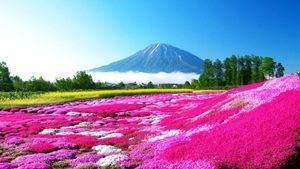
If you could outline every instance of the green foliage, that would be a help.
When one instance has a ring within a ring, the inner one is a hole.
[[[154,84],[150,81],[149,83],[148,81],[147,88],[154,88]]]
[[[215,85],[218,86],[222,86],[224,81],[224,75],[223,66],[222,62],[218,59],[213,63],[213,68],[215,80]]]
[[[7,100],[25,99],[32,98],[37,96],[43,93],[44,92],[0,92],[0,101]]]
[[[56,161],[58,162],[54,162],[51,166],[54,168],[61,169],[68,168],[69,167],[69,163],[66,161]]]
[[[76,168],[79,169],[100,169],[100,167],[98,165],[94,164],[84,164]]]
[[[264,75],[262,71],[261,72],[262,57],[257,56],[253,56],[251,57],[252,63],[251,78],[251,82],[256,82],[263,81],[264,79]]]
[[[199,83],[200,87],[204,87],[205,88],[213,85],[214,81],[213,82],[214,74],[214,70],[213,65],[211,60],[207,59],[204,62],[204,68],[203,72],[200,76],[199,79]]]
[[[6,148],[1,146],[0,147],[0,156],[5,152]]]
[[[42,77],[37,78],[33,77],[32,78],[24,83],[24,91],[36,92],[37,91],[54,91],[56,90],[53,84],[49,81],[44,80]]]
[[[199,87],[199,81],[196,79],[192,79],[191,87],[194,89],[198,89]]]
[[[296,73],[299,77],[300,75],[300,71],[299,69]]]
[[[120,88],[125,88],[125,84],[122,82],[120,82],[117,86]]]
[[[0,91],[5,91],[5,92],[9,91],[13,91],[14,90],[13,85],[13,83],[10,77],[10,73],[8,68],[5,62],[0,62]]]
[[[261,69],[264,74],[265,77],[269,78],[274,77],[275,67],[276,62],[274,62],[273,58],[268,57],[264,57],[262,61]]]
[[[123,167],[119,167],[114,165],[110,165],[102,168],[105,169],[125,169]]]
[[[8,157],[9,160],[13,160],[20,156],[26,155],[30,153],[28,152],[24,152],[18,151],[14,149],[6,149],[5,152],[7,153]]]
[[[277,63],[276,66],[276,72],[275,76],[278,77],[282,77],[284,74],[285,69],[282,65],[281,63]]]
[[[25,85],[23,80],[18,76],[13,76],[15,77],[12,77],[13,86],[15,90],[15,91],[19,92],[20,91],[24,91],[24,87]]]
[[[224,72],[225,84],[230,85],[232,84],[232,73],[231,60],[230,58],[226,58],[224,61],[224,70],[225,68]]]
[[[197,89],[229,89],[237,86],[251,84],[249,83],[259,82],[265,80],[265,77],[274,77],[274,76],[278,77],[283,76],[284,72],[284,67],[279,63],[275,66],[276,62],[272,58],[268,57],[262,58],[264,57],[254,56],[255,55],[250,56],[246,55],[247,56],[237,56],[233,55],[230,57],[226,57],[223,63],[218,59],[214,62],[208,59],[204,60],[204,68],[203,72],[200,76],[198,81],[192,81],[192,88]],[[276,75],[275,72],[275,67],[276,69]]]
[[[58,78],[57,80],[56,78],[55,84],[54,82],[56,88],[61,91],[66,91],[75,89],[75,87],[72,79],[68,78]]]
[[[78,71],[74,77],[73,76],[73,80],[74,88],[77,89],[91,89],[95,88],[95,83],[93,81],[92,76],[83,71],[79,71],[79,73]]]
[[[234,55],[232,55],[230,59],[230,64],[232,72],[231,71],[232,75],[231,73],[232,79],[232,81],[231,85],[233,86],[237,86],[238,85],[238,81],[237,74],[238,76],[237,67],[238,61],[236,56]]]
[[[80,90],[93,89],[97,88],[101,88],[101,83],[96,84],[93,80],[91,75],[90,75],[83,71],[79,71],[73,77],[73,79],[69,78],[60,78],[56,79],[54,84],[57,90],[61,91]]]
[[[183,86],[183,88],[191,88],[191,85],[189,81],[186,81]]]

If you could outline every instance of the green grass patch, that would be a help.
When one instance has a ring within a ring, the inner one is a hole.
[[[65,169],[70,167],[68,162],[66,161],[59,161],[52,163],[52,165],[51,166],[55,169]]]

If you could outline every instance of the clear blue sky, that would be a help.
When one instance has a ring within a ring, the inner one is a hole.
[[[264,56],[270,56],[283,63],[288,73],[294,72],[300,68],[300,1],[278,0],[209,0],[205,1],[197,0],[90,0],[18,0],[14,1],[2,0],[0,4],[0,59],[7,62],[13,74],[18,74],[25,77],[42,75],[51,78],[70,74],[77,70],[83,70],[103,65],[128,56],[150,44],[158,42],[168,43],[188,51],[202,58],[221,59],[232,54],[242,55],[247,54],[254,54]]]

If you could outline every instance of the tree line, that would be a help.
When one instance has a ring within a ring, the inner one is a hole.
[[[223,62],[217,58],[214,62],[209,59],[205,59],[203,66],[203,71],[198,80],[193,79],[191,86],[194,88],[212,88],[210,89],[216,88],[220,89],[237,87],[237,86],[250,84],[251,83],[260,82],[270,78],[276,77],[280,77],[284,75],[284,71],[285,69],[281,63],[276,63],[273,58],[269,57],[253,56],[255,55],[237,56],[233,55],[224,59]]]
[[[92,76],[83,71],[79,71],[71,78],[59,78],[52,82],[48,81],[41,77],[37,78],[33,77],[27,81],[23,80],[18,76],[10,76],[9,68],[7,66],[5,62],[0,62],[0,91],[8,92],[13,91],[24,92],[47,91],[62,91],[77,90],[100,89],[111,89],[134,88],[175,88],[183,88],[206,89],[224,89],[233,88],[242,85],[246,85],[251,83],[260,82],[270,78],[283,76],[285,69],[281,63],[276,63],[273,58],[269,57],[253,56],[255,55],[238,56],[232,55],[231,57],[227,57],[222,61],[217,58],[214,62],[209,59],[204,60],[203,71],[199,78],[200,79],[193,79],[191,83],[188,81],[181,85],[175,84],[167,84],[155,85],[151,82],[144,84],[138,84],[134,83],[130,84],[125,84],[122,82],[116,85],[109,85],[108,83],[94,82]],[[300,70],[296,73],[300,76]]]
[[[33,77],[28,80],[23,80],[18,76],[10,76],[9,68],[5,62],[0,62],[0,92],[33,92],[42,91],[40,92],[47,91],[62,91],[81,90],[104,89],[113,89],[136,88],[157,88],[155,87],[164,88],[172,88],[171,84],[164,84],[159,86],[155,85],[151,82],[149,82],[146,84],[140,84],[132,83],[126,84],[122,82],[115,84],[111,84],[104,82],[94,82],[91,75],[88,74],[84,71],[80,71],[75,74],[72,78],[68,77],[69,78],[58,78],[53,82],[46,80],[42,77],[37,77],[39,78]]]
[[[8,68],[5,62],[0,62],[0,91],[5,92],[10,92],[14,91],[19,92],[25,92],[48,91],[55,91],[60,90],[58,91],[79,90],[94,89],[107,88],[111,88],[105,83],[101,83],[99,82],[95,83],[92,78],[92,76],[83,71],[80,71],[75,74],[72,78],[59,78],[57,79],[53,82],[46,80],[42,77],[37,78],[35,77],[30,78],[32,79],[27,80],[23,80],[18,76],[10,76],[10,73]],[[117,85],[116,88],[118,87]]]

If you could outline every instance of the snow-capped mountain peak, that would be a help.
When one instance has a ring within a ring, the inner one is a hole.
[[[96,72],[108,72],[112,71],[125,72],[132,71],[152,73],[163,72],[173,72],[196,73],[201,73],[202,69],[203,60],[192,54],[188,52],[168,44],[162,43],[156,43],[150,45],[147,47],[126,58],[112,63],[108,65],[93,69],[89,71]]]

